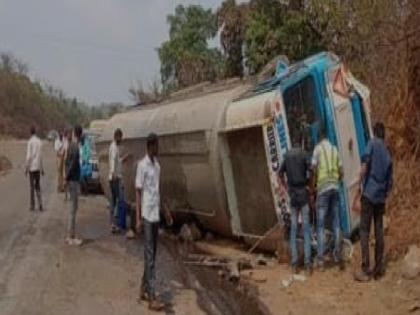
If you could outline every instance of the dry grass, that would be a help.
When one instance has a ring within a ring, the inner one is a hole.
[[[414,74],[406,75],[411,71],[401,69],[402,74],[401,79],[395,89],[395,101],[388,104],[385,114],[385,122],[388,130],[387,139],[394,161],[394,183],[392,192],[387,205],[387,214],[389,218],[389,226],[387,232],[387,241],[388,253],[391,259],[395,259],[404,255],[411,244],[416,244],[420,245],[420,107],[419,100],[415,100],[420,88],[418,85],[415,90],[410,82]]]
[[[392,193],[388,203],[389,228],[387,232],[388,246],[390,258],[395,259],[406,253],[408,247],[412,244],[416,244],[420,245],[420,168],[419,161],[414,156],[411,158],[403,159],[395,161],[394,176],[394,185]]]

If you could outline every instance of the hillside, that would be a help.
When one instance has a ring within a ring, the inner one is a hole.
[[[0,135],[22,138],[27,136],[31,125],[36,126],[42,136],[52,129],[61,129],[76,124],[87,125],[91,119],[102,118],[104,115],[104,108],[100,108],[90,107],[76,99],[67,98],[61,90],[48,86],[44,86],[37,82],[31,80],[27,73],[27,66],[9,54],[0,54]]]

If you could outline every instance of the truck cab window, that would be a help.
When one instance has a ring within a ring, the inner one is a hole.
[[[297,135],[302,141],[301,146],[310,153],[313,149],[317,138],[317,112],[316,107],[317,103],[315,87],[315,83],[312,77],[310,75],[287,89],[284,93],[284,100],[289,131],[291,141]]]
[[[363,102],[359,96],[360,100],[360,108],[361,112],[362,120],[365,142],[368,143],[369,139],[370,140],[369,127],[367,119],[367,116],[362,102]]]

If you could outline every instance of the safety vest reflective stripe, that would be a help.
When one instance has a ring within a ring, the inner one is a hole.
[[[338,153],[336,149],[332,146],[328,153],[325,144],[321,144],[321,152],[319,157],[317,175],[317,187],[320,187],[328,183],[337,183],[339,180],[339,166]]]

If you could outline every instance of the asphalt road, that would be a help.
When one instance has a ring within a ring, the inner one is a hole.
[[[102,197],[82,197],[78,218],[78,233],[87,242],[81,247],[68,247],[64,241],[68,206],[64,201],[63,196],[56,193],[55,156],[50,144],[44,144],[44,159],[46,167],[46,175],[41,181],[46,212],[29,212],[29,182],[24,176],[25,142],[13,142],[0,142],[0,154],[8,157],[13,162],[13,169],[7,173],[0,175],[0,315],[37,314],[41,315],[126,314],[148,314],[147,306],[136,302],[142,269],[142,245],[140,240],[128,241],[121,236],[111,236],[108,230],[107,201]],[[178,268],[177,262],[168,252],[163,245],[159,248],[158,265],[158,289],[165,301],[171,304],[163,313],[170,314],[221,314],[213,303],[205,303],[205,311],[196,290],[199,285],[193,290],[190,285],[185,285],[185,270]]]

